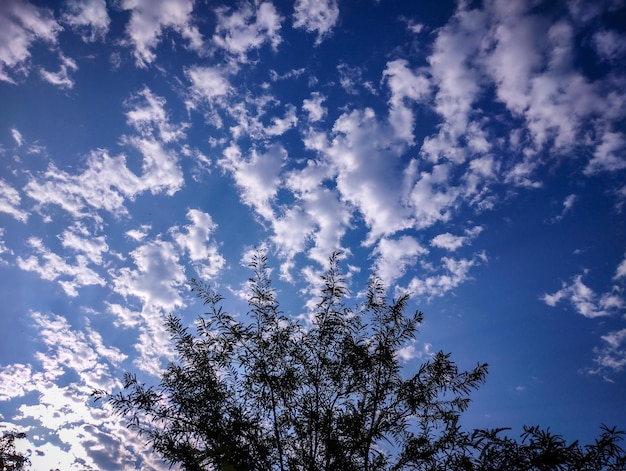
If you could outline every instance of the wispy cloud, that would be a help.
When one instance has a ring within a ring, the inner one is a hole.
[[[202,37],[192,20],[192,13],[194,4],[193,0],[156,0],[146,4],[132,0],[124,0],[120,3],[122,8],[131,11],[131,16],[126,28],[128,43],[134,49],[133,53],[137,66],[144,68],[151,64],[156,58],[154,50],[161,41],[164,33],[168,29],[179,33],[187,42],[189,49],[200,51],[204,43]]]
[[[624,301],[619,291],[613,290],[599,295],[595,292],[582,281],[583,275],[577,275],[569,282],[563,282],[561,289],[551,294],[546,293],[541,298],[547,305],[553,307],[562,301],[568,303],[580,314],[588,318],[595,318],[609,315],[617,311],[625,305]]]

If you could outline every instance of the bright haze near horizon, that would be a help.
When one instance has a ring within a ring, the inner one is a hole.
[[[225,297],[224,308],[245,320],[246,261],[255,247],[266,249],[283,311],[306,320],[330,253],[340,251],[353,303],[360,303],[367,278],[376,270],[392,296],[412,292],[411,307],[426,313],[418,339],[399,352],[408,373],[437,350],[449,351],[462,369],[487,361],[490,372],[462,422],[468,427],[510,427],[518,437],[523,425],[541,425],[572,440],[592,441],[602,423],[626,428],[626,6],[624,0],[588,1],[318,1],[68,0],[59,2],[0,0],[0,333],[0,431],[13,426],[29,434],[21,449],[30,450],[34,469],[168,469],[126,425],[88,397],[94,387],[118,391],[123,371],[137,371],[144,382],[154,382],[172,354],[162,322],[166,313],[177,313],[189,325],[202,310],[186,284],[192,276],[213,284]]]

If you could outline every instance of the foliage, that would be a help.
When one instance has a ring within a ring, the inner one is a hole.
[[[222,297],[207,285],[192,279],[193,289],[209,310],[197,320],[194,335],[172,314],[166,321],[179,359],[166,368],[157,387],[141,384],[133,374],[125,374],[123,392],[94,391],[95,398],[109,401],[167,462],[180,464],[184,469],[313,471],[330,470],[466,470],[623,469],[624,453],[618,445],[622,433],[608,428],[594,446],[566,445],[562,438],[536,428],[527,428],[519,443],[503,435],[503,430],[466,432],[459,425],[460,414],[468,408],[470,392],[484,382],[488,367],[483,363],[468,371],[460,371],[449,355],[439,351],[408,376],[401,366],[397,351],[414,340],[423,313],[406,314],[408,294],[389,303],[380,280],[374,277],[368,283],[366,301],[354,309],[345,306],[348,290],[338,267],[338,254],[332,254],[315,314],[309,326],[281,313],[270,280],[266,256],[259,251],[251,263],[254,275],[250,280],[249,318],[243,322],[221,309]]]
[[[29,459],[21,453],[16,450],[15,445],[15,440],[26,438],[26,434],[22,432],[5,432],[0,439],[0,471],[16,471],[25,470],[30,463]]]

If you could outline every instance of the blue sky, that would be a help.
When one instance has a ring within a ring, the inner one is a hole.
[[[200,311],[185,282],[197,276],[219,287],[228,310],[245,315],[246,258],[255,247],[266,247],[284,311],[306,318],[330,252],[340,249],[354,303],[373,269],[384,279],[390,295],[413,292],[412,307],[426,312],[419,339],[401,352],[408,370],[439,349],[450,351],[463,368],[487,361],[491,370],[464,420],[468,427],[512,427],[516,435],[523,424],[547,426],[570,439],[592,440],[602,423],[626,427],[626,126],[626,6],[624,0],[438,2],[301,0],[224,2],[183,0],[99,0],[51,2],[0,1],[0,294],[3,304],[0,319],[0,430],[14,424],[27,431],[34,469],[167,469],[121,421],[89,402],[93,387],[115,389],[124,370],[138,371],[149,382],[172,355],[162,324],[163,315],[174,311],[190,323]]]

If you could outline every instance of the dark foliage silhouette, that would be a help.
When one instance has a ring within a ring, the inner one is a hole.
[[[191,334],[178,317],[170,315],[166,321],[178,358],[166,368],[157,387],[141,384],[133,374],[126,373],[122,392],[93,391],[96,399],[104,398],[169,463],[176,463],[188,470],[279,470],[283,471],[360,470],[625,470],[620,430],[604,428],[601,437],[592,445],[582,447],[536,427],[526,428],[519,442],[507,437],[505,429],[464,431],[458,420],[470,404],[469,394],[484,382],[488,365],[480,364],[468,371],[460,371],[449,354],[437,352],[413,372],[403,371],[397,352],[415,338],[423,313],[406,314],[408,294],[389,302],[381,281],[374,276],[368,283],[366,301],[353,309],[346,306],[348,291],[338,265],[338,254],[332,254],[313,320],[307,325],[281,313],[270,279],[266,256],[258,251],[250,265],[255,275],[250,279],[249,318],[240,320],[221,309],[222,297],[209,286],[192,279],[192,288],[209,309],[196,320],[196,332]]]

